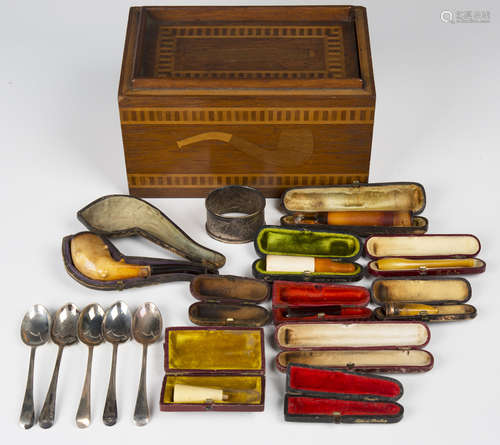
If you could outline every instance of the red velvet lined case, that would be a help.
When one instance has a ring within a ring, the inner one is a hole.
[[[378,235],[369,237],[366,241],[364,247],[364,254],[373,260],[365,267],[370,274],[383,277],[453,275],[484,273],[487,264],[482,260],[475,258],[481,248],[480,240],[472,234],[427,234],[425,235]],[[379,270],[377,260],[384,258],[429,259],[473,259],[473,264],[469,266],[434,268],[419,267],[414,269],[399,270]]]
[[[166,375],[163,380],[160,401],[160,411],[263,411],[265,396],[265,352],[263,330],[259,328],[217,327],[208,328],[196,327],[172,327],[166,329],[164,347],[165,359],[164,366]],[[222,389],[237,396],[221,401],[206,400],[198,402],[173,402],[176,383],[194,386]],[[253,395],[258,396],[252,400]]]
[[[427,326],[422,322],[380,321],[362,321],[353,323],[331,322],[315,322],[305,323],[291,322],[278,325],[275,331],[275,341],[281,350],[276,359],[277,369],[284,372],[289,363],[314,366],[322,366],[344,370],[393,373],[425,372],[432,368],[434,359],[431,353],[422,349],[430,341],[430,332]]]
[[[284,407],[285,420],[289,421],[312,422],[359,423],[393,423],[401,420],[404,410],[402,406],[395,402],[403,395],[403,388],[400,382],[394,379],[360,373],[345,372],[329,368],[290,364],[287,368],[287,383]]]
[[[373,312],[366,306],[370,299],[370,294],[367,288],[359,286],[317,283],[303,283],[283,281],[274,281],[272,291],[272,311],[275,324],[290,321],[312,322],[310,321],[356,320],[369,319]]]

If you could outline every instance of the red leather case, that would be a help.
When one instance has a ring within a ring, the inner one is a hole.
[[[359,286],[317,283],[303,283],[283,281],[274,281],[272,289],[272,310],[274,323],[277,324],[288,321],[298,321],[303,322],[345,320],[365,320],[371,317],[372,311],[366,307],[370,299],[370,294],[367,288]]]
[[[160,411],[263,411],[265,396],[265,354],[263,330],[259,328],[217,327],[208,328],[196,327],[172,327],[166,329],[164,346],[165,360],[164,365],[166,374],[163,380],[160,401]],[[214,387],[225,390],[259,393],[259,399],[248,403],[238,401],[216,402],[209,400],[197,403],[173,403],[173,386],[176,382],[197,386]],[[183,364],[191,365],[184,369]]]
[[[284,405],[285,421],[313,422],[356,423],[393,423],[401,420],[404,410],[402,406],[395,402],[403,395],[403,388],[400,382],[394,379],[361,373],[344,372],[329,368],[290,364],[287,368],[287,384]]]
[[[432,276],[474,274],[485,272],[486,262],[475,257],[482,248],[479,239],[473,235],[467,234],[427,234],[425,235],[374,235],[365,240],[364,255],[372,259],[366,267],[367,272],[374,276],[389,277],[414,276]],[[474,258],[473,266],[463,267],[429,268],[422,267],[413,269],[401,270],[380,270],[377,265],[377,260],[384,258],[429,259],[457,259]]]
[[[275,332],[275,342],[281,350],[276,359],[277,369],[284,372],[289,364],[295,364],[330,367],[342,370],[393,373],[425,372],[432,368],[434,359],[431,353],[422,349],[430,341],[430,332],[427,326],[422,322],[378,321],[361,321],[356,323],[326,322],[298,323],[297,322],[283,323],[277,326]]]

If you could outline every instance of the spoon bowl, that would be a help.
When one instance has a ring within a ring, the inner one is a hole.
[[[102,329],[103,322],[105,313],[102,307],[98,304],[94,304],[87,305],[81,312],[78,322],[78,336],[81,342],[89,346],[96,346],[100,344],[104,341],[104,337]]]
[[[25,315],[22,321],[21,328],[21,337],[23,342],[28,346],[40,346],[46,343],[50,336],[50,323],[51,319],[50,315],[45,307],[39,304],[35,304]]]
[[[134,339],[141,344],[152,344],[158,340],[162,331],[162,317],[159,310],[155,304],[147,302],[143,304],[135,311],[132,323],[132,328]]]
[[[80,313],[77,307],[72,303],[68,303],[59,309],[54,316],[54,319],[51,330],[51,338],[54,343],[62,347],[74,344],[78,341],[77,328],[79,316]]]
[[[33,393],[33,387],[34,365],[35,353],[36,347],[40,346],[46,343],[50,336],[50,326],[51,318],[46,308],[42,305],[36,304],[26,313],[22,321],[20,331],[22,340],[26,345],[31,347],[30,362],[26,389],[19,422],[23,428],[28,429],[33,426],[35,419]]]
[[[103,324],[103,335],[105,340],[113,344],[117,344],[127,342],[131,337],[131,314],[127,304],[121,301],[118,301],[109,308],[105,313]]]

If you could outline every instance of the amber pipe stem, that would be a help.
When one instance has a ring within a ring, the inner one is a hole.
[[[337,226],[384,226],[407,227],[412,226],[412,217],[411,212],[407,211],[342,211],[338,212],[321,212],[310,214],[303,214],[299,213],[294,215],[294,222],[297,224],[325,224]]]
[[[385,314],[388,316],[415,316],[423,314],[423,313],[427,315],[432,314],[438,314],[439,309],[433,306],[422,304],[398,304],[390,303],[385,306]]]
[[[474,259],[438,259],[418,260],[414,260],[402,258],[385,258],[377,260],[378,269],[383,270],[406,270],[424,268],[430,269],[441,268],[466,267],[474,267]]]

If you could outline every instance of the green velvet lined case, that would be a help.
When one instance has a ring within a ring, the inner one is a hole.
[[[362,245],[361,240],[355,235],[325,229],[305,228],[290,228],[268,225],[261,228],[256,237],[254,244],[257,254],[263,258],[256,260],[252,266],[253,274],[257,278],[269,281],[279,280],[324,282],[333,281],[356,281],[362,278],[363,267],[353,261],[360,257]],[[355,268],[354,272],[345,273],[337,272],[275,272],[266,270],[266,255],[304,256],[330,259],[334,261],[354,263]]]

